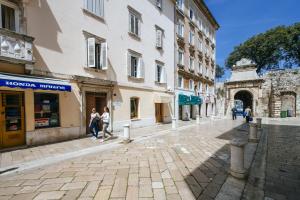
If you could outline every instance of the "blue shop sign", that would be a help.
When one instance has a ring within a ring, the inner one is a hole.
[[[0,86],[14,88],[32,89],[35,90],[47,90],[62,91],[66,91],[70,92],[71,90],[71,85],[66,81],[54,79],[50,79],[32,78],[27,77],[15,76],[0,74]]]

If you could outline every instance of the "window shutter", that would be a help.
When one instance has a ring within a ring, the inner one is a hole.
[[[95,38],[88,38],[87,41],[87,45],[88,61],[88,67],[95,67]]]
[[[156,47],[161,48],[162,48],[162,30],[156,30]]]
[[[131,56],[129,52],[126,53],[127,67],[127,75],[130,76],[131,76]]]
[[[162,67],[161,70],[161,83],[166,83],[166,74],[165,67]]]
[[[155,68],[155,81],[158,82],[158,65],[156,63]]]
[[[101,43],[101,50],[100,61],[100,65],[101,69],[106,70],[108,68],[107,61],[107,43],[105,42],[103,43]]]
[[[141,58],[139,58],[138,65],[138,70],[137,77],[140,78],[144,78],[144,66],[143,59]]]

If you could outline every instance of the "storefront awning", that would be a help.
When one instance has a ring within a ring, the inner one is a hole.
[[[179,105],[190,105],[191,103],[190,97],[186,95],[180,94],[178,96]]]
[[[155,94],[154,97],[154,103],[168,103],[172,102],[172,97],[171,95],[163,94]]]
[[[191,95],[191,104],[193,105],[197,105],[202,104],[202,99],[198,96]]]
[[[64,80],[46,78],[42,78],[30,76],[19,76],[10,74],[6,74],[0,73],[0,87],[20,88],[24,89],[43,90],[65,91],[71,92],[71,86],[69,82]]]

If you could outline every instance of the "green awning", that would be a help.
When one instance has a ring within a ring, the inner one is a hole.
[[[202,99],[198,96],[191,95],[191,99],[190,97],[191,101],[192,106],[193,105],[197,105],[202,104]]]
[[[180,93],[178,97],[179,101],[179,105],[190,105],[191,104],[190,97],[186,95],[181,94]]]

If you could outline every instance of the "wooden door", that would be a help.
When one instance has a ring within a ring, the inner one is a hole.
[[[161,103],[155,103],[155,109],[156,123],[159,123],[163,122],[163,104]]]
[[[0,135],[1,139],[1,147],[7,148],[8,147],[13,147],[25,144],[25,127],[24,110],[23,93],[19,92],[1,92],[1,131]]]

